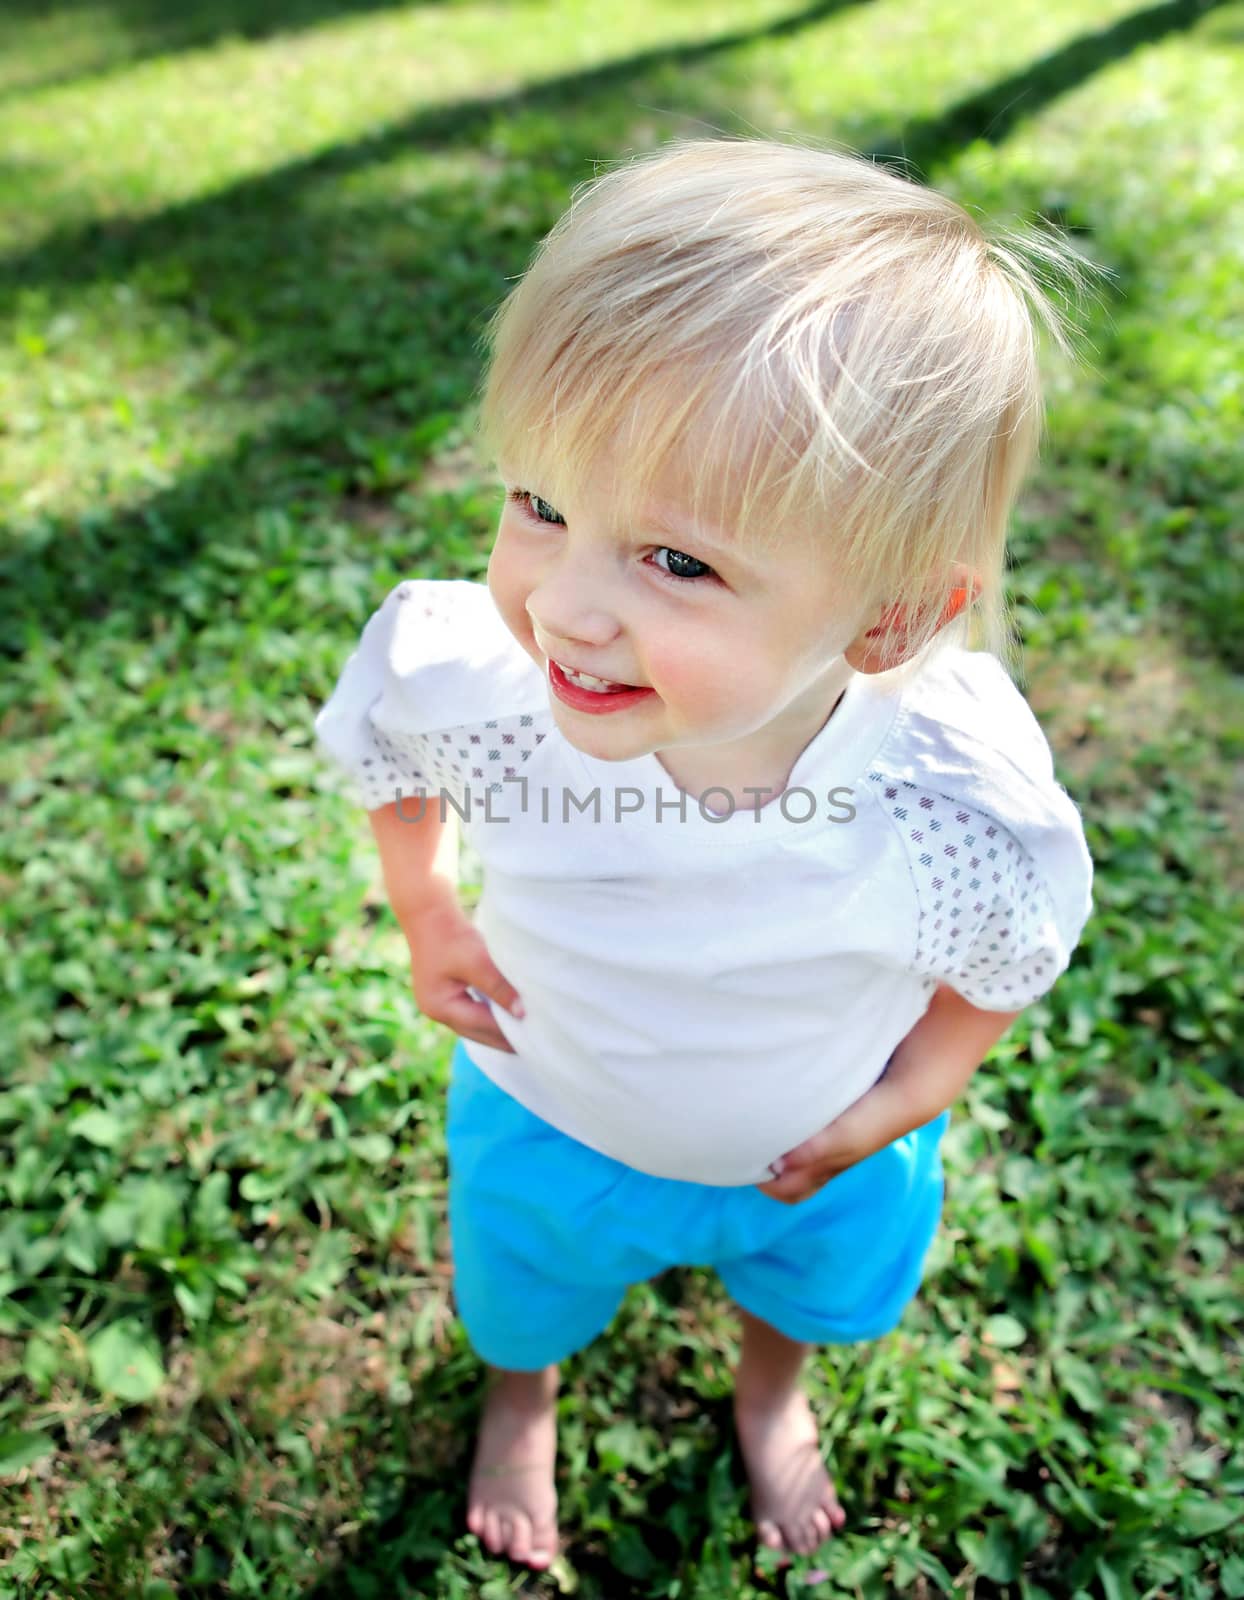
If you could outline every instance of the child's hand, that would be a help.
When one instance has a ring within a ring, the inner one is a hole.
[[[525,1014],[515,990],[493,963],[483,939],[454,899],[445,896],[402,922],[410,950],[413,990],[422,1014],[451,1028],[458,1035],[510,1053],[515,1051],[498,1027],[487,1004],[472,998],[467,989],[471,987],[499,1003],[518,1018]]]
[[[924,1126],[956,1102],[991,1048],[1022,1013],[979,1010],[947,985],[939,985],[926,1011],[893,1052],[878,1083],[833,1122],[781,1158],[781,1177],[756,1187],[773,1198],[792,1204],[807,1198],[838,1174],[917,1128]]]
[[[907,1097],[895,1092],[894,1086],[883,1079],[831,1123],[781,1158],[782,1176],[757,1186],[763,1194],[792,1205],[810,1197],[836,1176],[923,1124]]]

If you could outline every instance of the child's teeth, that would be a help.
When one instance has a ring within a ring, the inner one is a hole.
[[[585,673],[578,672],[572,669],[562,668],[565,675],[573,682],[580,686],[599,691],[607,691],[616,687],[610,682]]]

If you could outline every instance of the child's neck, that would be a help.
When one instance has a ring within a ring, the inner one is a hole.
[[[740,741],[700,747],[678,746],[654,754],[679,790],[698,801],[706,791],[724,789],[733,797],[735,810],[760,809],[777,799],[783,792],[801,755],[833,717],[848,684],[858,674],[841,659],[828,677],[818,681],[816,698],[807,704],[797,700],[769,725]],[[711,793],[704,809],[715,812],[731,811],[722,793]]]

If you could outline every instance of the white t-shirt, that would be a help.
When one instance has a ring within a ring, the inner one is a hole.
[[[494,961],[525,1003],[523,1021],[494,1004],[493,1017],[516,1053],[463,1041],[480,1070],[532,1112],[583,1143],[650,1174],[726,1187],[766,1182],[771,1162],[831,1121],[871,1087],[942,981],[983,1010],[1016,1011],[1046,992],[1068,964],[1091,908],[1092,869],[1077,808],[1054,776],[1050,749],[1032,712],[994,655],[946,647],[918,672],[853,676],[832,716],[799,757],[782,796],[757,808],[754,795],[730,814],[722,791],[703,804],[680,790],[655,756],[605,763],[570,746],[554,724],[544,674],[507,631],[483,583],[416,580],[399,584],[372,619],[315,726],[323,749],[349,774],[356,797],[370,810],[398,798],[412,819],[429,803],[456,815],[484,870],[476,923]]]

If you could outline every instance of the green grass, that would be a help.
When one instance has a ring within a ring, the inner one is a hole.
[[[128,0],[42,6],[19,0],[0,22],[0,489],[5,505],[0,880],[6,1074],[0,1106],[0,1596],[663,1596],[1215,1597],[1244,1595],[1239,1307],[1241,872],[1230,834],[1240,826],[1240,339],[1244,6],[1021,0],[996,10],[953,0],[785,7],[775,0],[405,5]],[[833,138],[905,157],[937,184],[999,219],[1054,216],[1116,277],[1086,318],[1086,366],[1051,361],[1050,443],[1016,523],[1013,573],[1032,695],[1086,821],[1097,868],[1097,909],[1070,971],[998,1048],[951,1124],[947,1214],[922,1295],[890,1338],[817,1355],[808,1374],[849,1522],[809,1583],[756,1567],[728,1408],[737,1332],[715,1277],[686,1270],[634,1289],[611,1334],[569,1364],[561,1403],[563,1563],[541,1578],[488,1558],[461,1522],[481,1373],[450,1310],[442,1109],[450,1036],[417,1015],[364,822],[319,774],[310,725],[365,617],[397,575],[479,576],[499,496],[468,442],[478,337],[487,315],[595,160],[704,127]]]

